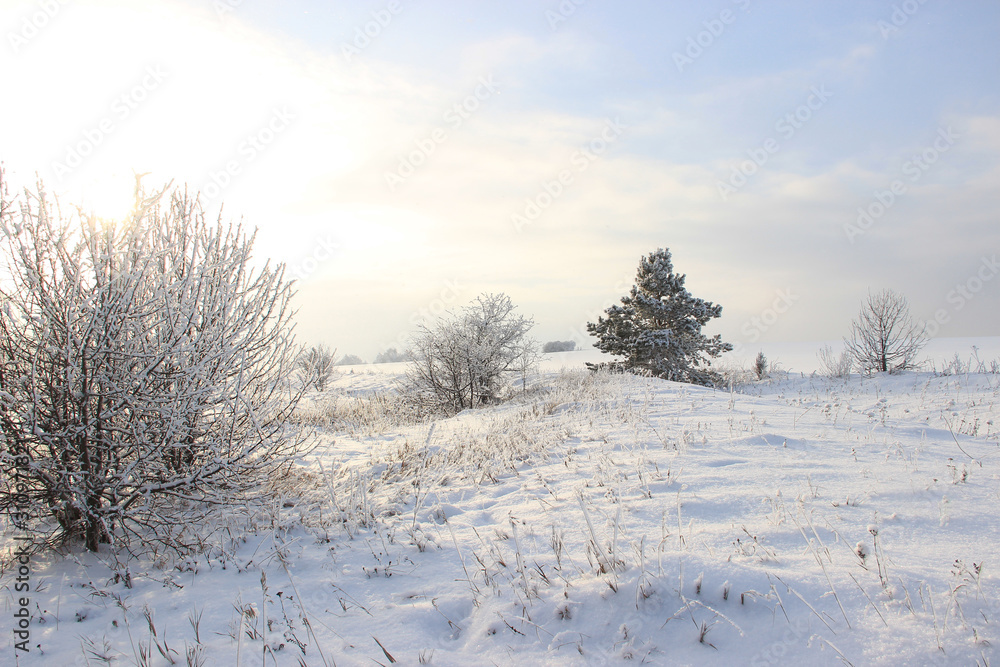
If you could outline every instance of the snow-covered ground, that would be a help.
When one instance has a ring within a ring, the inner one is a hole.
[[[511,664],[832,665],[996,664],[1000,633],[1000,512],[1000,374],[911,372],[899,375],[833,380],[813,374],[817,345],[763,350],[793,373],[726,392],[625,375],[593,375],[578,368],[601,357],[591,350],[546,356],[541,376],[519,400],[429,423],[407,423],[388,391],[402,364],[343,368],[329,391],[302,405],[302,420],[316,425],[321,444],[305,461],[298,479],[278,482],[281,493],[265,513],[234,512],[211,529],[208,551],[181,562],[162,556],[118,564],[110,553],[34,556],[30,576],[30,654],[15,654],[11,632],[4,632],[3,664],[42,665],[129,664],[181,664],[232,665]],[[958,353],[961,359],[1000,359],[1000,338],[935,340],[927,351],[939,371]],[[16,568],[2,573],[6,622],[14,623]]]
[[[808,374],[821,369],[818,352],[825,344],[838,354],[844,348],[842,340],[822,342],[797,342],[763,343],[756,345],[746,344],[740,351],[727,354],[722,357],[723,362],[741,363],[749,367],[758,352],[762,351],[769,360],[778,362],[783,369],[790,372]],[[927,370],[940,369],[955,361],[956,354],[963,363],[974,362],[977,358],[988,365],[989,360],[997,361],[1000,357],[1000,336],[995,337],[931,338],[918,356],[918,360]]]

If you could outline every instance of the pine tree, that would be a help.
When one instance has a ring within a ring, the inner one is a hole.
[[[719,334],[709,338],[700,331],[710,319],[719,318],[723,307],[692,296],[684,286],[685,275],[674,273],[669,249],[658,249],[641,259],[635,283],[628,295],[621,298],[621,305],[613,305],[605,311],[607,317],[599,317],[597,323],[588,323],[587,330],[598,339],[594,346],[603,352],[622,357],[622,361],[599,365],[618,370],[627,370],[671,380],[706,385],[712,384],[718,377],[709,369],[710,359],[732,349],[732,344],[722,342]]]

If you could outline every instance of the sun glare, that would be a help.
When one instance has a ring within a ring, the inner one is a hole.
[[[130,174],[115,173],[92,181],[82,187],[79,201],[83,211],[98,218],[109,221],[119,221],[128,217],[132,210],[134,203],[135,178]]]

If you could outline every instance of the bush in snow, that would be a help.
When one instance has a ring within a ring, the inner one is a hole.
[[[622,361],[601,365],[614,369],[622,369],[677,381],[708,385],[718,381],[717,374],[709,369],[710,359],[732,349],[732,345],[722,342],[719,335],[709,338],[700,331],[709,320],[720,317],[722,307],[692,296],[684,287],[685,275],[674,273],[669,249],[659,249],[641,259],[635,284],[629,294],[621,298],[621,306],[615,304],[606,310],[607,317],[599,317],[597,323],[588,323],[587,330],[598,339],[594,346],[603,352],[622,357]],[[597,365],[587,364],[593,369]]]
[[[82,213],[65,217],[40,185],[17,201],[0,188],[0,221],[7,232],[0,244],[6,274],[0,282],[0,375],[2,414],[0,421],[0,510],[13,513],[17,526],[40,534],[43,543],[82,538],[89,551],[111,542],[130,549],[153,540],[181,550],[183,533],[193,527],[202,508],[244,503],[255,495],[270,475],[281,472],[302,449],[302,440],[287,433],[284,424],[298,398],[283,380],[293,369],[296,356],[290,321],[292,292],[281,267],[250,268],[252,237],[238,225],[208,223],[198,202],[183,192],[143,196],[137,188],[135,209],[126,220],[113,222]]]
[[[845,347],[850,353],[858,370],[863,373],[882,372],[896,372],[914,368],[917,355],[927,341],[924,331],[913,322],[910,316],[908,303],[905,297],[889,289],[873,294],[869,293],[867,300],[863,304],[858,317],[853,323],[850,337],[844,339]]]
[[[824,345],[818,352],[821,368],[821,372],[829,377],[836,378],[849,378],[853,362],[853,358],[849,350],[842,350],[839,355],[835,354],[829,345]]]
[[[331,350],[323,344],[304,349],[299,355],[296,361],[296,367],[301,381],[306,388],[311,386],[320,391],[324,391],[333,373],[336,350]]]
[[[433,323],[420,325],[412,343],[412,360],[407,370],[405,387],[422,405],[454,411],[501,401],[509,394],[513,378],[520,374],[522,382],[537,360],[537,343],[526,335],[534,324],[532,320],[514,313],[515,307],[508,296],[502,293],[481,295],[458,313],[448,313]]]
[[[569,341],[549,341],[544,344],[542,350],[543,353],[552,353],[568,351],[575,351],[576,342],[571,340]]]

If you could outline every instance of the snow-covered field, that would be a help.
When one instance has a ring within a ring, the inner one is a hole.
[[[805,345],[792,363],[777,348],[764,351],[792,374],[723,391],[623,375],[594,375],[579,369],[594,351],[549,355],[531,389],[516,401],[428,423],[410,423],[391,399],[391,385],[402,364],[343,368],[327,394],[312,397],[300,408],[302,422],[316,426],[320,442],[295,480],[275,481],[282,492],[265,513],[235,512],[208,528],[207,551],[178,563],[166,554],[139,562],[117,562],[110,553],[34,556],[30,574],[30,653],[17,656],[21,665],[148,664],[226,665],[517,664],[836,665],[997,664],[1000,616],[1000,414],[1000,373],[941,372],[952,358],[997,360],[1000,339],[935,341],[928,351],[938,371],[835,380],[811,374]],[[16,563],[2,574],[5,623],[14,623]],[[14,637],[6,631],[3,664],[14,658]]]

